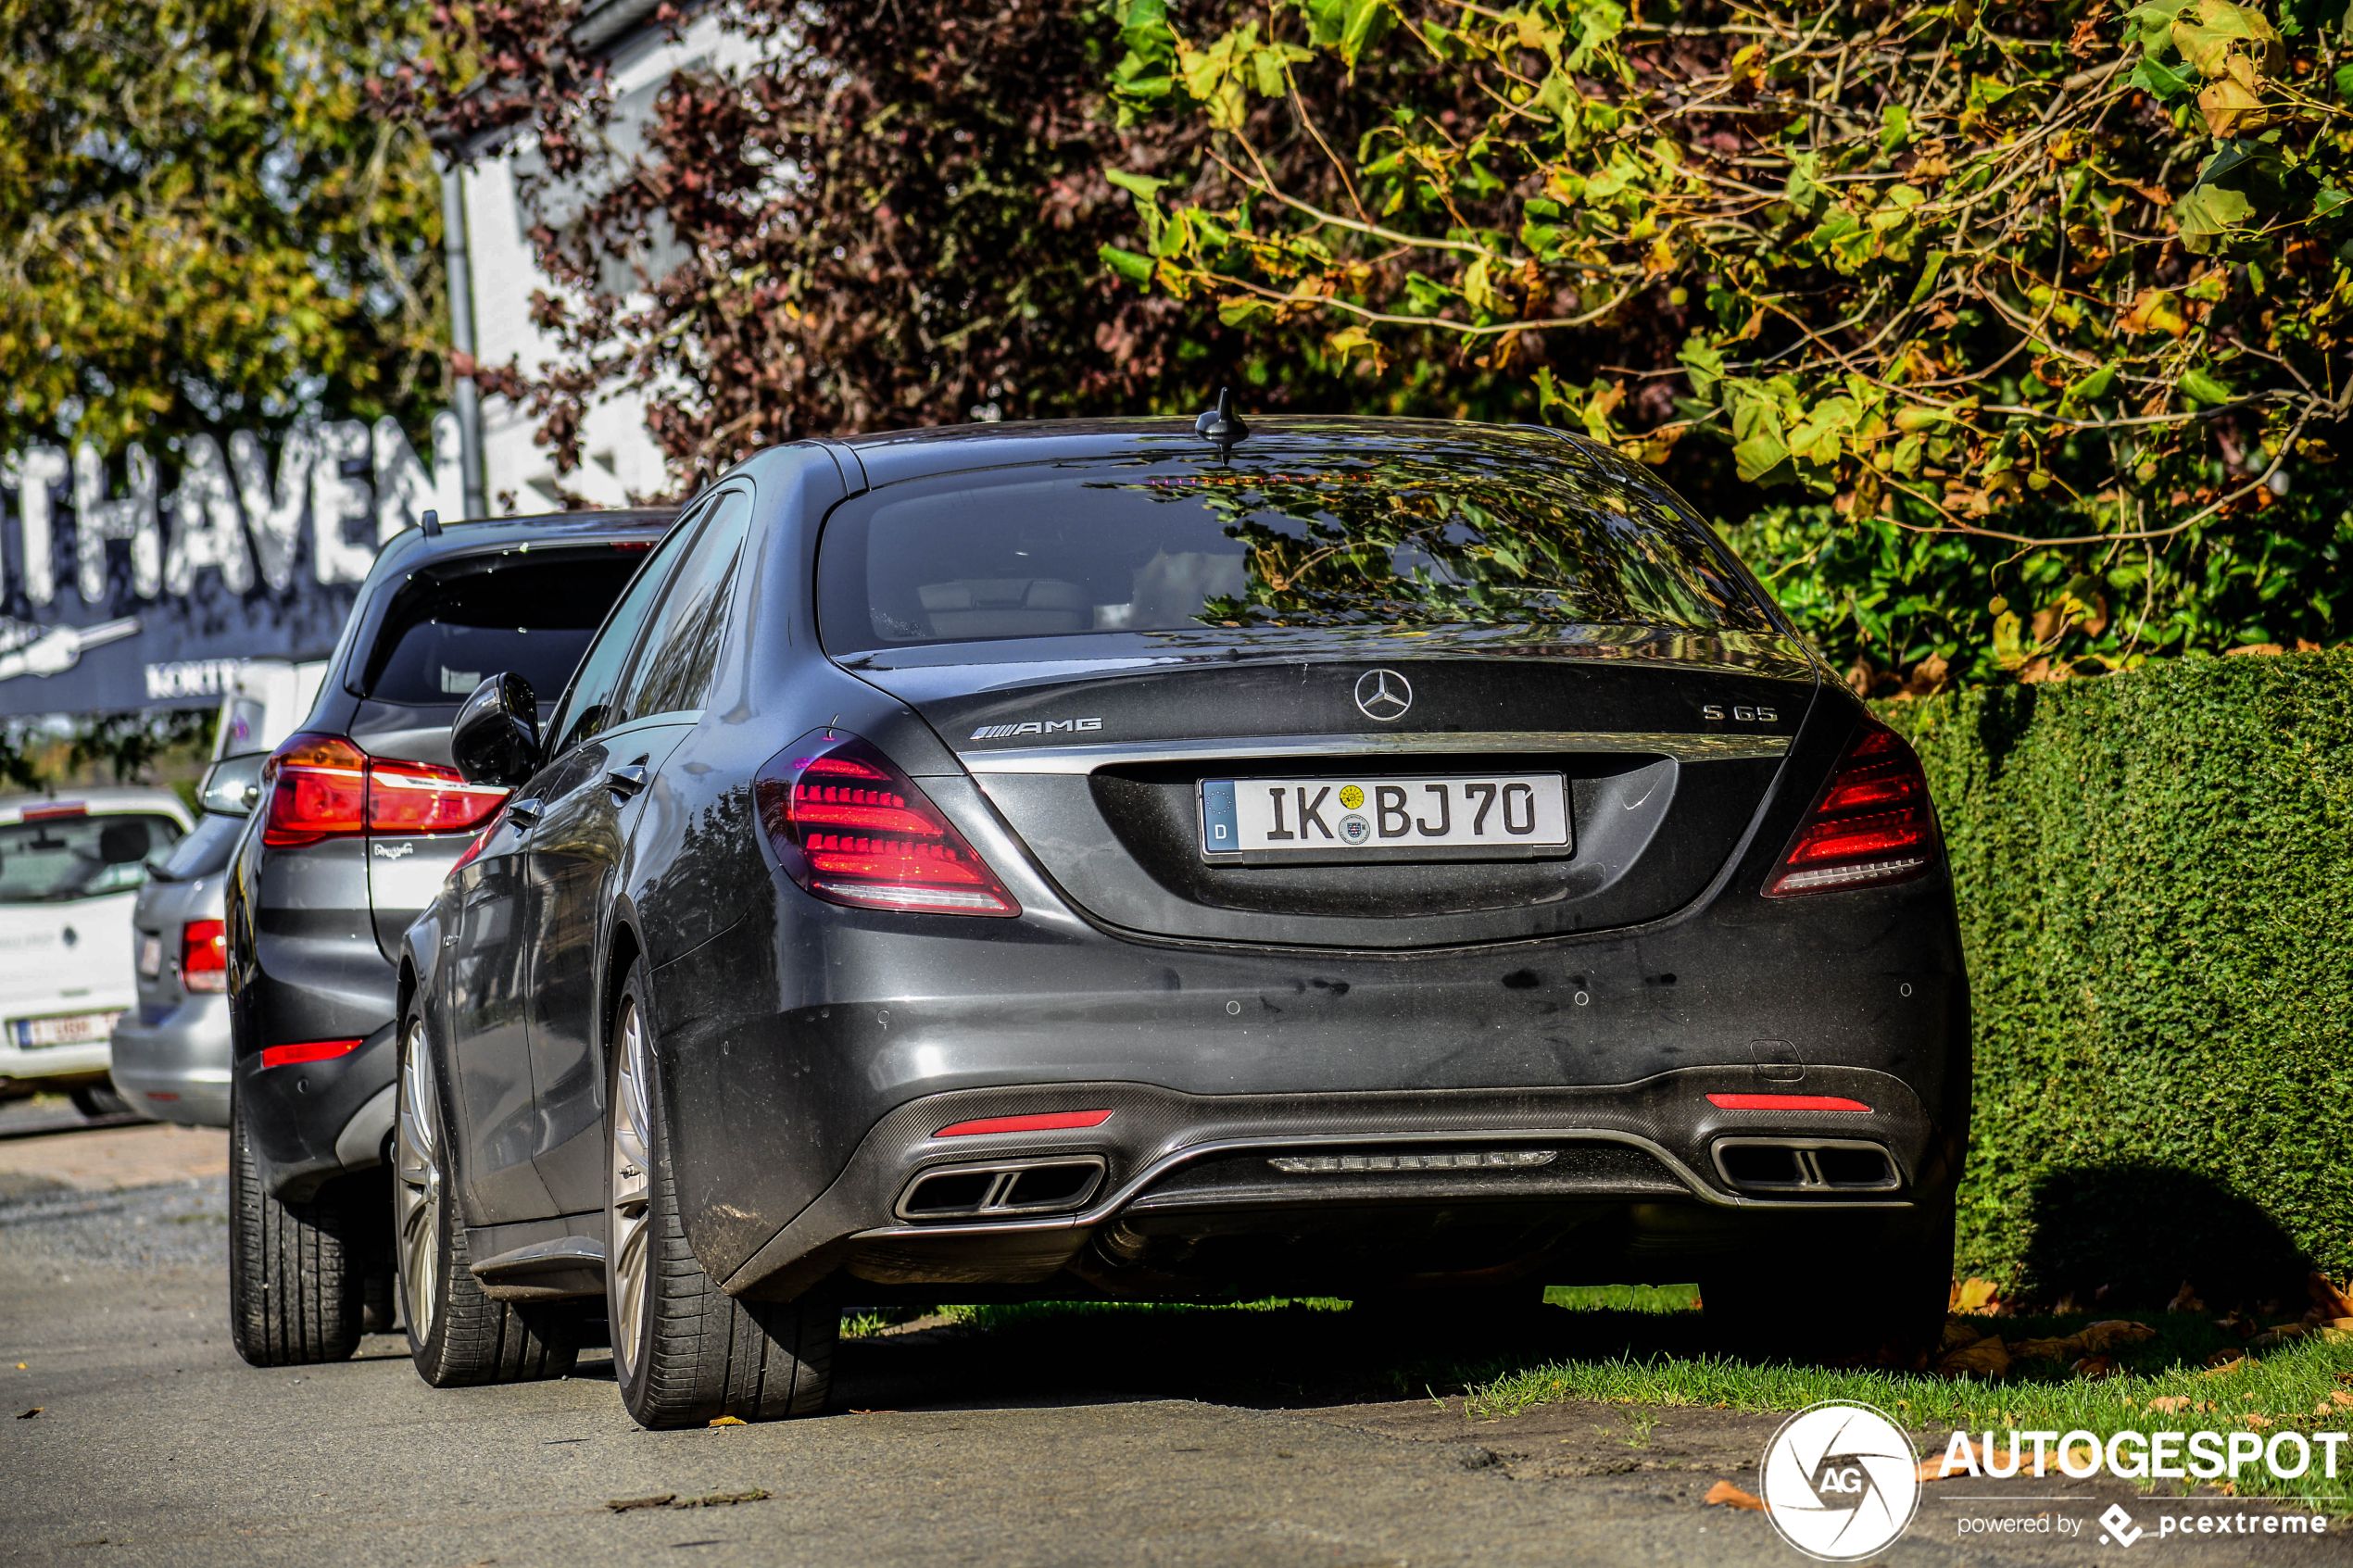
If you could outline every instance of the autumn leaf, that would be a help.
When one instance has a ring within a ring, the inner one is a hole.
[[[1952,1288],[1948,1301],[1948,1311],[1960,1313],[1991,1314],[1999,1310],[1998,1287],[1994,1281],[1973,1277],[1956,1284]]]
[[[2000,1377],[2007,1373],[2012,1357],[2000,1336],[1990,1336],[1948,1352],[1937,1362],[1936,1371],[1945,1376],[1972,1375],[1986,1378]]]
[[[1702,1499],[1705,1506],[1721,1506],[1742,1511],[1767,1512],[1767,1506],[1761,1499],[1737,1486],[1729,1481],[1721,1480],[1714,1484]]]

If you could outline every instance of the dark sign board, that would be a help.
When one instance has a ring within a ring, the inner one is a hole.
[[[251,433],[185,439],[168,476],[142,445],[130,446],[118,465],[88,443],[71,450],[37,445],[0,458],[0,560],[5,562],[5,596],[0,597],[0,715],[102,712],[215,704],[239,663],[248,659],[318,659],[331,651],[377,548],[433,508],[459,517],[456,420],[446,413],[434,421],[435,471],[429,473],[394,420],[330,422],[291,430],[272,452]]]

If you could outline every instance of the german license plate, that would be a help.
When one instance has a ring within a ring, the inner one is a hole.
[[[1475,857],[1492,852],[1563,855],[1572,850],[1572,831],[1563,774],[1207,780],[1201,784],[1202,847],[1205,857],[1238,855],[1263,861],[1293,858],[1329,860]]]
[[[12,1029],[18,1048],[28,1049],[66,1045],[107,1041],[120,1010],[13,1021]]]
[[[138,974],[145,979],[153,980],[159,977],[163,960],[163,949],[161,938],[155,935],[143,935],[137,967]]]

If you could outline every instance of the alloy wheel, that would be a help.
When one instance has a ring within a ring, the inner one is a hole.
[[[619,1048],[611,1145],[608,1234],[614,1297],[609,1307],[616,1373],[626,1379],[642,1346],[649,1270],[649,1173],[650,1114],[648,1099],[649,1063],[636,1000],[624,997],[617,1033]]]
[[[436,1148],[436,1120],[434,1113],[434,1081],[422,1020],[411,1019],[404,1035],[395,1152],[396,1231],[411,1342],[423,1345],[431,1335],[438,1303],[438,1277],[442,1250],[442,1180]]]

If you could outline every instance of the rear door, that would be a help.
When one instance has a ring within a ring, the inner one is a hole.
[[[714,668],[750,510],[748,494],[733,488],[720,493],[702,524],[677,554],[677,567],[624,608],[645,626],[632,657],[621,661],[597,726],[570,747],[535,784],[543,814],[532,832],[524,922],[531,935],[528,1023],[539,1115],[535,1157],[551,1193],[568,1212],[594,1206],[602,1191],[604,1086],[598,1002],[598,965],[615,870],[661,766],[698,719]],[[585,690],[566,709],[584,709],[598,695]]]

